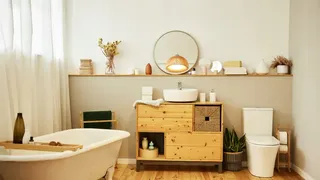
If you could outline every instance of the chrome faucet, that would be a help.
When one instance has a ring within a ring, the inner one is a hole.
[[[182,83],[180,82],[178,82],[178,89],[181,90],[182,90]]]

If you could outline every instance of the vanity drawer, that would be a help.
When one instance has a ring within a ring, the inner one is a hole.
[[[165,149],[166,155],[165,153],[166,159],[187,160],[185,161],[192,160],[200,160],[198,161],[204,160],[208,160],[221,161],[222,159],[222,151],[221,147],[201,147],[183,146],[166,146]]]
[[[192,119],[182,118],[138,118],[137,127],[139,132],[163,132],[174,131],[191,132],[192,130]]]
[[[193,118],[193,105],[160,105],[160,107],[155,107],[147,105],[141,104],[138,105],[137,114],[138,112],[137,117],[140,118],[164,118],[168,117],[175,118],[185,118],[189,119]]]
[[[184,132],[180,133],[181,132],[167,132],[165,138],[166,145],[171,145],[188,146],[207,147],[211,147],[215,146],[220,147],[222,146],[222,135],[220,134],[212,134],[196,133],[192,132],[188,133]]]

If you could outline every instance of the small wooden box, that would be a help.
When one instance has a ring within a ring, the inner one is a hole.
[[[149,159],[157,158],[158,156],[158,148],[152,149],[154,150],[144,149],[140,148],[139,151],[140,157],[144,158]]]
[[[195,131],[215,132],[220,132],[221,130],[221,106],[195,106]]]

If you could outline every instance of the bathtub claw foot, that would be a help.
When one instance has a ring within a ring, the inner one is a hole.
[[[101,177],[103,178],[99,180],[108,180],[108,170],[105,175],[106,176]]]
[[[114,166],[112,166],[108,168],[104,177],[103,178],[103,179],[108,180],[112,180],[113,178],[114,170],[115,170]]]

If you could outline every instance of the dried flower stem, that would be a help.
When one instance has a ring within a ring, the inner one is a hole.
[[[289,67],[290,68],[293,66],[292,61],[283,56],[279,56],[275,57],[273,62],[272,63],[270,67],[274,69],[275,68],[279,65],[285,65]]]
[[[101,49],[101,52],[107,57],[108,61],[106,64],[107,66],[107,71],[109,72],[113,72],[113,70],[115,67],[114,60],[114,56],[118,55],[119,53],[117,49],[117,44],[118,46],[121,42],[122,41],[117,41],[110,43],[109,41],[107,44],[103,44],[103,39],[101,38],[100,37],[98,41],[98,45]]]

